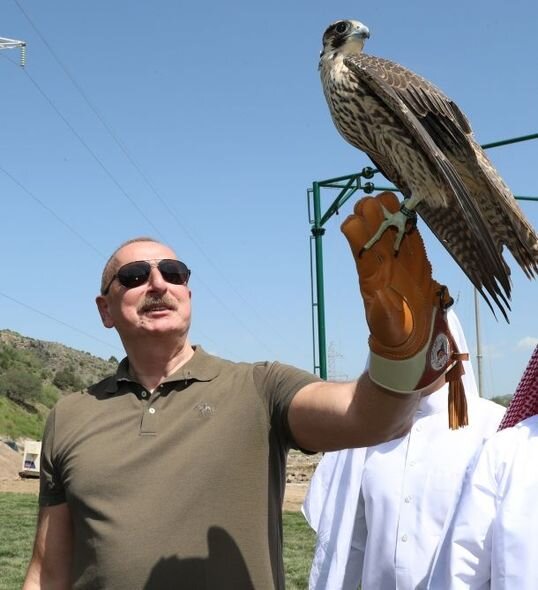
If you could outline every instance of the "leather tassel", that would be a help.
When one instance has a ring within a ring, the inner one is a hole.
[[[469,353],[454,353],[452,358],[457,361],[454,365],[446,374],[446,379],[449,385],[448,404],[449,424],[449,428],[454,430],[468,425],[467,403],[462,380],[462,376],[465,372],[462,361],[469,358]]]

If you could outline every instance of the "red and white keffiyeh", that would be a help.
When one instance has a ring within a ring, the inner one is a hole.
[[[538,345],[534,351],[521,379],[517,387],[514,395],[509,405],[506,413],[499,427],[500,430],[514,426],[525,419],[538,414]]]

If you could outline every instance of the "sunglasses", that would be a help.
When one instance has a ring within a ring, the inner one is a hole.
[[[173,259],[163,259],[159,260],[145,260],[132,262],[121,266],[101,294],[107,295],[114,280],[117,279],[121,285],[127,289],[131,289],[144,284],[148,281],[153,267],[157,268],[166,282],[176,285],[184,285],[188,282],[191,272],[183,262]]]

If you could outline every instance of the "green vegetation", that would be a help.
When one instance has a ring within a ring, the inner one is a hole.
[[[10,330],[0,330],[0,434],[14,439],[25,438],[40,439],[48,412],[63,393],[79,390],[90,384],[98,381],[106,375],[113,373],[117,365],[117,361],[113,356],[107,361],[93,356],[88,353],[71,349],[60,344],[28,338]]]
[[[505,407],[507,407],[509,404],[513,396],[511,395],[506,395],[502,396],[498,396],[491,398],[491,402],[492,401]]]
[[[286,576],[286,586],[287,590],[303,590],[308,588],[308,579],[314,551],[315,543],[315,534],[306,522],[303,516],[300,512],[285,512],[283,516],[284,529],[283,533],[284,537],[284,561]]]
[[[39,358],[29,350],[19,349],[12,345],[0,342],[0,401],[2,409],[0,413],[0,433],[15,438],[23,437],[40,438],[44,423],[48,410],[58,398],[60,393],[59,389],[49,381],[47,368]]]
[[[51,409],[59,398],[60,394],[57,388],[53,385],[47,383],[43,383],[42,392],[41,396],[40,401],[46,408]]]
[[[46,406],[41,406],[42,411],[32,412],[27,411],[16,403],[5,397],[0,397],[0,433],[12,439],[25,438],[40,440],[43,430],[45,419],[48,412]]]
[[[59,370],[56,373],[53,380],[53,384],[59,389],[63,391],[76,391],[82,389],[85,385],[81,379],[76,375],[75,370],[73,366],[69,366]]]
[[[37,511],[37,503],[36,496],[28,494],[0,493],[0,573],[0,590],[17,590],[21,588],[28,561],[31,554],[34,535]],[[315,540],[315,536],[300,513],[292,512],[285,512],[283,517],[284,529],[284,560],[286,575],[286,584],[287,590],[305,590],[308,586],[308,578]]]
[[[23,367],[11,366],[4,371],[0,376],[0,396],[5,396],[16,402],[26,403],[40,400],[42,394],[43,386],[41,378],[37,375],[33,374]]]
[[[35,530],[37,510],[37,500],[35,495],[26,494],[0,493],[0,590],[15,590],[21,588],[29,558],[31,554]]]

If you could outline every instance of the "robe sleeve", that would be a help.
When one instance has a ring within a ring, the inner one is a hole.
[[[360,581],[364,552],[359,549],[361,545],[360,534],[357,525],[365,524],[363,507],[362,512],[364,518],[360,519],[359,497],[365,453],[365,449],[350,449],[331,453],[326,453],[319,465],[313,478],[302,510],[309,523],[317,533],[315,552],[310,574],[309,590],[356,590]],[[365,538],[361,544],[364,548]]]

